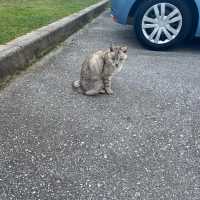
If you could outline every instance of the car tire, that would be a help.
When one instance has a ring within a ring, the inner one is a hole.
[[[189,35],[192,28],[192,15],[191,10],[187,3],[182,0],[150,0],[146,1],[143,1],[138,8],[136,12],[134,23],[134,27],[136,35],[139,41],[146,47],[153,50],[165,50],[169,48],[178,44],[186,39]]]

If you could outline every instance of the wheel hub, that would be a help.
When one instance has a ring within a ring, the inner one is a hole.
[[[181,13],[177,7],[171,4],[167,3],[159,3],[155,5],[151,7],[150,7],[144,15],[142,22],[142,29],[143,33],[147,40],[148,40],[153,43],[160,44],[168,43],[169,42],[176,38],[180,31],[182,27],[182,21],[183,19]]]
[[[159,28],[162,28],[166,26],[166,21],[162,19],[158,21],[158,24]]]

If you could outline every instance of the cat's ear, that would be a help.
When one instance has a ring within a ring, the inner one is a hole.
[[[128,47],[126,46],[122,47],[121,46],[121,50],[125,53],[127,53],[128,49]]]
[[[110,51],[113,52],[114,51],[113,44],[111,44],[110,47]]]

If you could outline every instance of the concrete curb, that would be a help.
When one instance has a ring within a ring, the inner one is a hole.
[[[51,24],[43,27],[37,30],[27,34],[12,41],[8,43],[4,46],[0,47],[0,80],[5,78],[14,74],[18,71],[23,69],[30,65],[35,61],[53,48],[57,45],[62,42],[68,37],[81,28],[95,17],[105,10],[108,5],[109,0],[104,0],[81,11],[70,16],[66,17]]]

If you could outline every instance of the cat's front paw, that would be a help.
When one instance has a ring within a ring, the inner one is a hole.
[[[105,89],[107,94],[110,95],[112,95],[114,93],[112,89],[111,88],[107,88]]]
[[[105,89],[102,89],[102,91],[101,89],[99,93],[101,94],[105,94],[106,93]]]

